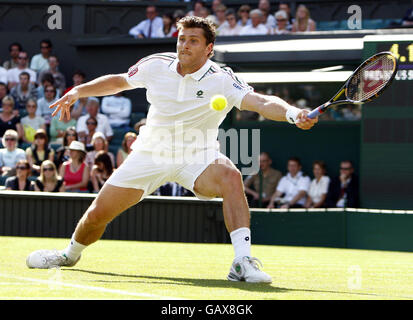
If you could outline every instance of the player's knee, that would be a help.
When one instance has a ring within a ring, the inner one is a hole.
[[[106,221],[105,216],[105,214],[102,209],[92,204],[92,205],[87,211],[83,219],[83,224],[87,226],[90,229],[97,229],[107,225],[110,221]]]
[[[235,168],[227,168],[225,171],[223,176],[221,180],[221,188],[228,191],[232,192],[242,190],[242,185],[243,187],[242,180],[242,176],[239,170]]]

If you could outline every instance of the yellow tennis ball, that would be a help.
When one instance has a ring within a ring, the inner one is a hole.
[[[216,111],[221,111],[226,108],[227,104],[227,100],[225,96],[221,95],[216,95],[211,98],[210,105],[211,108]]]

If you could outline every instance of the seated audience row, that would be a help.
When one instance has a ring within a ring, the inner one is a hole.
[[[258,174],[247,177],[244,181],[245,191],[248,200],[251,207],[284,208],[304,208],[359,207],[358,180],[354,172],[354,168],[352,162],[348,160],[342,161],[340,165],[340,172],[339,176],[332,179],[326,175],[326,167],[324,161],[314,161],[313,166],[313,179],[303,173],[300,159],[293,157],[288,160],[287,167],[287,174],[283,177],[281,172],[272,168],[272,160],[270,156],[267,152],[260,153],[260,170]]]

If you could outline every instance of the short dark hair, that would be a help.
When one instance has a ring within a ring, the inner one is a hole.
[[[30,74],[28,72],[24,71],[20,73],[19,76],[19,77],[23,75],[23,76],[27,76],[30,81]]]
[[[206,43],[208,46],[211,42],[213,44],[215,43],[216,35],[216,29],[213,23],[207,19],[201,17],[193,16],[187,16],[180,19],[177,23],[177,27],[178,31],[179,31],[185,28],[199,28],[203,29],[204,35],[206,39]],[[213,56],[213,50],[212,50],[209,57]]]
[[[73,77],[75,75],[79,75],[85,79],[86,78],[86,74],[82,71],[81,70],[77,70],[73,73]]]
[[[225,16],[228,17],[230,15],[234,15],[237,19],[236,11],[235,13],[234,9],[230,8],[231,9],[227,9],[225,13]]]
[[[14,42],[10,44],[9,47],[9,51],[11,51],[11,49],[13,46],[17,46],[19,49],[19,51],[22,51],[23,49],[20,43],[16,42]]]
[[[297,157],[291,157],[287,160],[290,161],[294,161],[300,165],[301,167],[301,160]]]
[[[50,49],[52,46],[52,42],[48,39],[44,39],[40,41],[40,45],[43,43],[47,44]]]
[[[316,165],[320,166],[321,169],[325,171],[326,171],[326,165],[324,161],[320,160],[315,160],[313,163],[313,168]]]

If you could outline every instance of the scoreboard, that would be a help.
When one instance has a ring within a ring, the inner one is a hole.
[[[401,35],[383,35],[365,36],[363,60],[378,52],[385,51],[391,51],[398,59],[398,70],[391,86],[377,99],[363,106],[361,126],[360,181],[361,203],[362,207],[384,209],[413,209],[413,35],[405,34]]]

